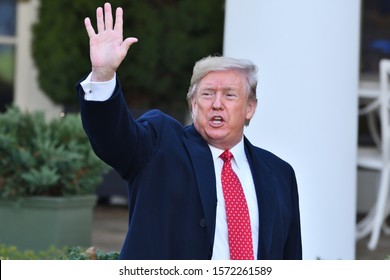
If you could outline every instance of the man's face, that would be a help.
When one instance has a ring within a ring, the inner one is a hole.
[[[252,100],[248,100],[248,95],[246,83],[244,76],[236,71],[230,70],[228,71],[218,71],[208,73],[199,83],[197,91],[192,100],[192,108],[194,125],[197,130],[208,143],[223,150],[232,148],[242,139],[245,122],[253,117],[256,106],[256,101]]]

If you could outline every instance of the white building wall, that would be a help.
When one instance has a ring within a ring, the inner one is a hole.
[[[355,259],[356,176],[357,108],[358,65],[360,21],[360,0],[299,0],[295,1],[285,0],[227,0],[224,49],[224,55],[250,59],[259,66],[258,104],[257,113],[245,133],[254,144],[272,151],[292,164],[296,172],[299,188],[304,259]]]

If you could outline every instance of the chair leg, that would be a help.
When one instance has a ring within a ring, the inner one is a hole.
[[[383,232],[387,235],[390,235],[390,225],[386,222],[386,218],[389,216],[390,212],[390,198],[389,196],[386,204],[386,209],[383,223],[382,228]]]
[[[390,227],[385,221],[382,227],[383,232],[387,235],[390,235]]]
[[[381,172],[380,179],[379,190],[378,188],[376,207],[375,211],[374,222],[371,237],[368,244],[368,249],[372,250],[376,249],[380,234],[382,226],[385,216],[386,205],[388,200],[389,180],[389,167],[385,167],[387,168]]]
[[[381,149],[381,140],[380,133],[377,126],[378,126],[377,113],[378,112],[374,111],[367,114],[367,118],[368,128],[373,141],[378,148]]]
[[[356,239],[359,240],[364,238],[369,235],[372,230],[373,224],[373,222],[375,215],[376,204],[374,204],[364,218],[357,224],[356,233]]]

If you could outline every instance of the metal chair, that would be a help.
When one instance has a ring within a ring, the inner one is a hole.
[[[369,129],[376,145],[371,147],[358,147],[357,166],[361,168],[379,171],[378,172],[379,177],[378,186],[373,186],[373,191],[376,191],[376,200],[372,207],[364,218],[357,224],[356,238],[359,239],[366,237],[371,233],[370,239],[368,243],[368,248],[372,250],[376,249],[382,228],[385,234],[390,234],[390,227],[386,225],[385,220],[390,212],[389,190],[390,186],[390,93],[389,83],[390,65],[390,60],[386,59],[382,59],[379,64],[379,88],[376,95],[371,93],[372,101],[359,110],[360,115],[366,115],[369,119]],[[379,120],[378,129],[375,125],[375,120]],[[363,91],[359,96],[365,96]],[[379,116],[376,119],[375,115]]]

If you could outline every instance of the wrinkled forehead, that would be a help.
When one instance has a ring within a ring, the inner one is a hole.
[[[225,71],[214,71],[207,74],[199,81],[198,90],[210,89],[211,90],[225,90],[229,89],[234,90],[238,90],[245,89],[245,78],[240,72],[232,70],[227,70]]]

